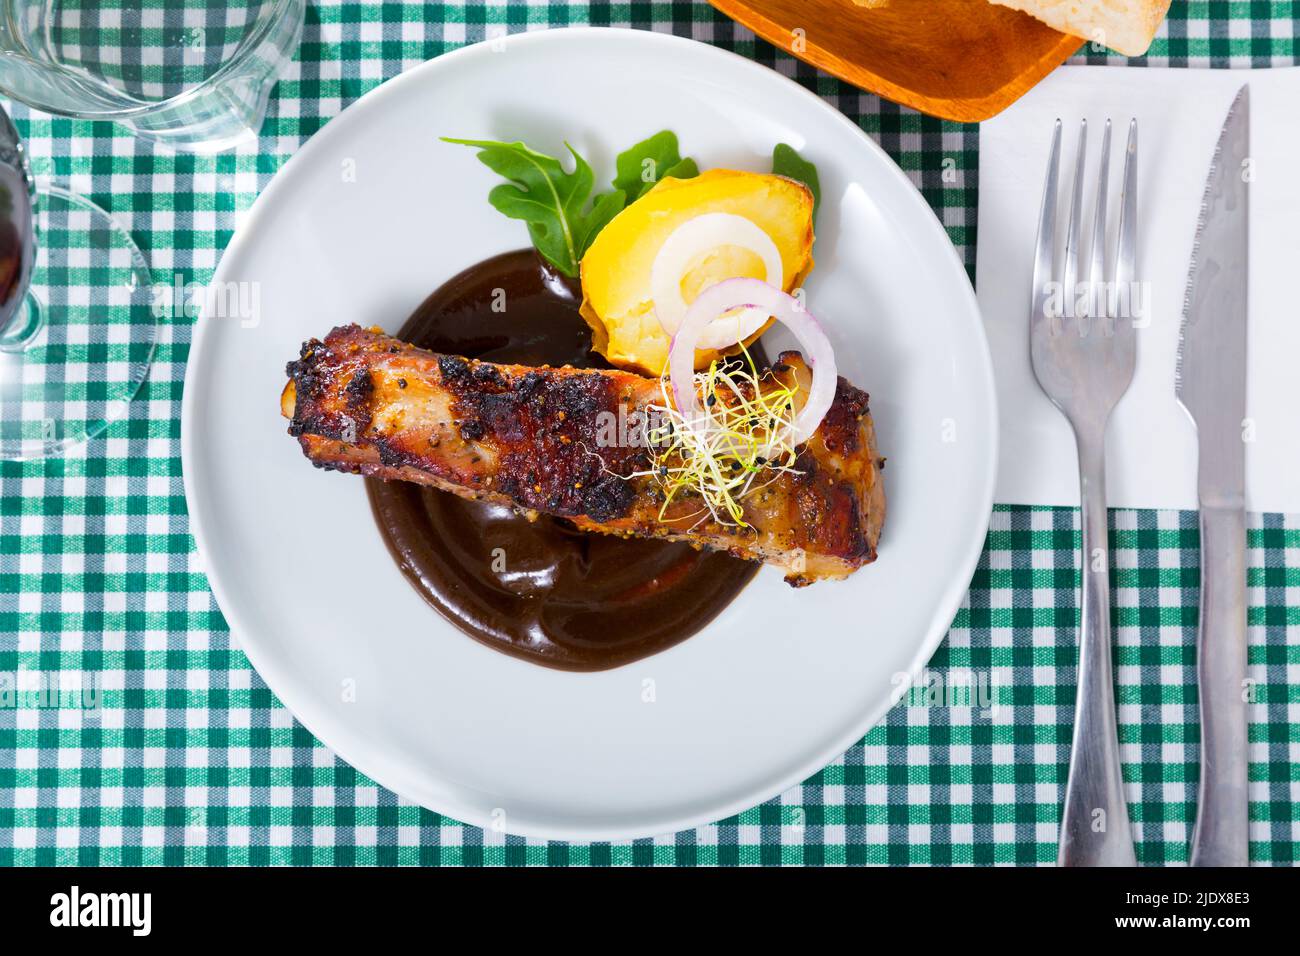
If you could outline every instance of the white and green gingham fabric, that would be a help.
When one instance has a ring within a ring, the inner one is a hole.
[[[179,414],[191,319],[164,323],[149,380],[129,413],[79,457],[0,467],[0,864],[634,864],[1045,863],[1053,860],[1070,741],[1075,681],[1077,512],[999,505],[971,591],[930,669],[938,688],[975,680],[992,698],[913,692],[844,757],[777,799],[715,824],[651,840],[612,844],[550,844],[488,833],[406,803],[357,773],[298,725],[251,669],[214,603],[188,528],[180,471]],[[312,133],[367,90],[417,63],[496,33],[586,23],[674,32],[737,51],[799,80],[849,116],[889,151],[931,202],[968,264],[974,262],[978,149],[977,128],[927,119],[822,75],[754,37],[702,3],[360,3],[312,0],[303,45],[275,92],[260,142],[231,155],[199,159],[145,146],[112,125],[55,119],[13,107],[38,172],[92,197],[128,227],[151,262],[155,282],[207,282],[238,221],[273,174]],[[1117,511],[1112,529],[1119,707],[1126,781],[1142,863],[1185,862],[1198,770],[1194,651],[1199,559],[1195,513]],[[1300,838],[1300,516],[1254,515],[1249,530],[1250,664],[1258,701],[1250,707],[1251,859],[1258,863],[1294,863]],[[1174,0],[1170,18],[1142,66],[1255,67],[1300,63],[1300,1]],[[59,679],[98,692],[89,706],[47,692]],[[1080,63],[1119,59],[1089,52]]]

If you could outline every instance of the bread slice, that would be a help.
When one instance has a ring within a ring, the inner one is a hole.
[[[990,0],[997,4],[1026,12],[1056,29],[1103,45],[1128,56],[1139,56],[1147,51],[1157,28],[1167,13],[1171,0]]]

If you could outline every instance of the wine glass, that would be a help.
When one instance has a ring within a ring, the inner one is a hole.
[[[111,422],[124,416],[147,373],[158,331],[147,262],[130,236],[110,215],[87,199],[52,183],[37,187],[30,174],[20,138],[7,113],[0,109],[0,460],[27,460],[62,454],[100,433]]]

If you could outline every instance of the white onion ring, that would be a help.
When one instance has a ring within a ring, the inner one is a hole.
[[[747,249],[763,261],[767,282],[779,288],[784,282],[781,253],[769,234],[748,218],[730,213],[707,213],[693,218],[678,226],[663,243],[652,265],[651,290],[656,317],[664,331],[673,336],[680,328],[688,309],[681,291],[681,282],[690,261],[700,254],[719,247],[729,245]],[[697,338],[697,347],[711,349],[725,348],[742,341],[765,324],[770,316],[760,309],[747,309],[724,320],[720,314],[714,317],[715,321]]]
[[[804,350],[804,359],[813,374],[806,402],[792,423],[788,440],[793,447],[802,444],[813,435],[834,402],[838,376],[833,350],[820,324],[793,296],[757,279],[737,278],[721,282],[707,289],[692,303],[680,328],[672,340],[669,355],[670,380],[677,409],[689,423],[699,421],[701,412],[695,389],[694,356],[699,336],[716,317],[738,307],[758,308],[790,329]],[[768,446],[777,444],[775,437]]]

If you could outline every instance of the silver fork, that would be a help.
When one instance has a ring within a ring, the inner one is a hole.
[[[1081,212],[1086,149],[1086,120],[1081,126],[1062,273],[1054,272],[1061,123],[1056,121],[1040,217],[1034,270],[1030,336],[1032,366],[1041,388],[1071,423],[1076,439],[1082,499],[1082,607],[1075,722],[1057,865],[1136,866],[1121,771],[1112,672],[1104,447],[1105,431],[1111,412],[1132,381],[1136,354],[1134,324],[1114,306],[1130,302],[1136,270],[1136,120],[1129,127],[1115,259],[1108,278],[1105,270],[1107,190],[1111,131],[1109,120],[1104,132],[1087,276],[1080,276]]]

